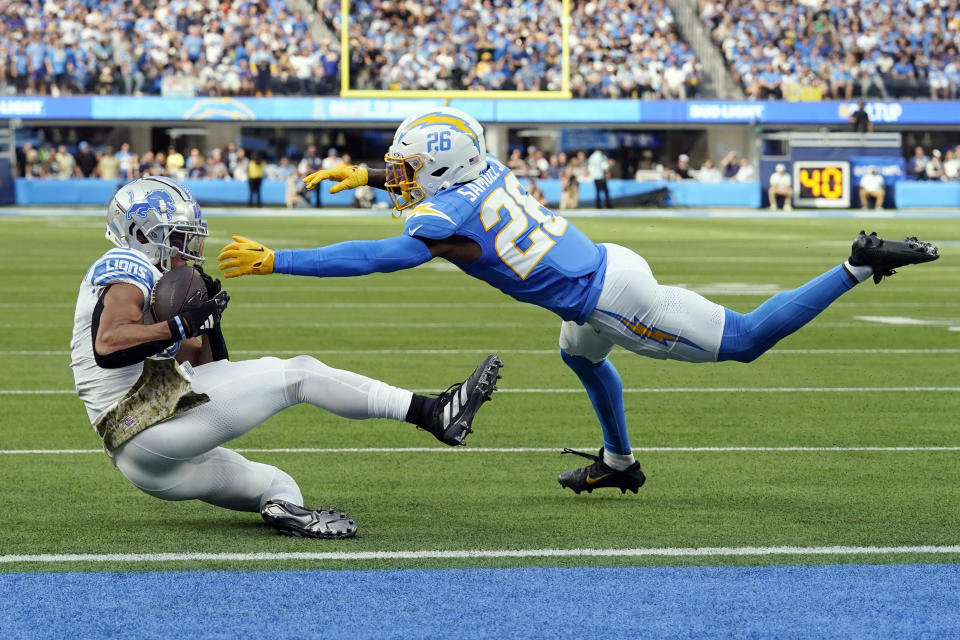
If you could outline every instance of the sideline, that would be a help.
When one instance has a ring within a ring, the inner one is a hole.
[[[595,557],[711,557],[845,555],[940,554],[960,554],[960,545],[925,546],[874,546],[862,547],[840,546],[802,547],[791,546],[767,547],[646,548],[614,549],[567,549],[408,551],[334,552],[204,553],[200,552],[125,554],[56,554],[0,555],[0,563],[47,563],[86,562],[92,563],[131,562],[227,561],[231,562],[301,560],[393,560],[572,557],[576,558]]]

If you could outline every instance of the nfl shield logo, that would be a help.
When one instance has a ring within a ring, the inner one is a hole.
[[[121,420],[127,427],[131,427],[135,425],[138,421],[136,417],[132,415],[127,415]]]

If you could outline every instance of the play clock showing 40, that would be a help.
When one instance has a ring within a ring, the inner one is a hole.
[[[794,205],[818,208],[848,208],[850,204],[850,184],[851,174],[849,162],[837,161],[795,161],[793,165],[794,183],[796,187],[794,193]]]

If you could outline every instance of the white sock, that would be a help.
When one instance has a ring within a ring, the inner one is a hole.
[[[305,402],[324,409],[339,416],[351,419],[384,418],[400,421],[404,421],[413,396],[412,392],[353,372],[332,368],[309,356],[301,356],[284,361],[284,375],[294,391],[296,402]]]
[[[632,452],[625,454],[617,454],[604,450],[603,460],[606,465],[615,470],[622,471],[634,464],[635,460]]]
[[[379,381],[372,381],[368,388],[368,409],[370,417],[385,418],[400,421],[404,421],[410,406],[413,396],[411,391],[393,386]]]
[[[858,282],[862,282],[873,276],[873,268],[867,265],[855,266],[850,264],[849,259],[843,263],[843,265],[847,272],[851,274]]]

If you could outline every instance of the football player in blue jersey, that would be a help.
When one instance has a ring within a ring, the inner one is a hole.
[[[594,243],[567,220],[550,212],[529,195],[505,165],[486,151],[482,128],[473,117],[457,109],[431,107],[409,116],[399,125],[381,171],[346,165],[313,173],[304,180],[311,189],[323,180],[336,180],[332,193],[366,184],[386,190],[397,212],[407,212],[402,234],[384,240],[344,242],[314,249],[272,251],[263,244],[238,236],[219,253],[219,267],[229,277],[278,273],[324,277],[351,276],[411,268],[441,256],[468,274],[484,281],[516,299],[550,309],[562,318],[559,340],[560,356],[583,383],[603,430],[603,445],[598,455],[566,450],[592,460],[590,465],[560,474],[558,483],[578,493],[608,486],[636,492],[646,479],[631,450],[626,427],[620,376],[607,357],[615,344],[642,355],[696,362],[751,361],[811,320],[844,292],[871,276],[877,282],[901,266],[938,259],[938,249],[913,237],[894,243],[860,232],[846,261],[796,289],[780,293],[746,315],[724,308],[689,290],[658,284],[644,258],[619,245]]]
[[[468,378],[432,399],[349,371],[334,369],[309,356],[230,361],[219,323],[229,299],[218,283],[199,269],[207,230],[198,203],[182,185],[163,177],[145,177],[121,187],[108,206],[106,237],[116,245],[91,265],[80,284],[71,345],[71,363],[76,389],[91,422],[114,464],[132,484],[151,495],[166,500],[198,500],[235,510],[259,512],[267,524],[286,535],[321,538],[353,537],[358,527],[347,515],[332,509],[307,509],[295,479],[273,466],[249,460],[221,445],[242,435],[285,408],[304,402],[349,419],[383,418],[411,422],[450,446],[462,445],[478,409],[493,393],[501,362],[494,356],[487,357]],[[199,270],[207,288],[207,300],[189,300],[176,317],[156,323],[152,317],[151,295],[163,273],[189,263]]]

